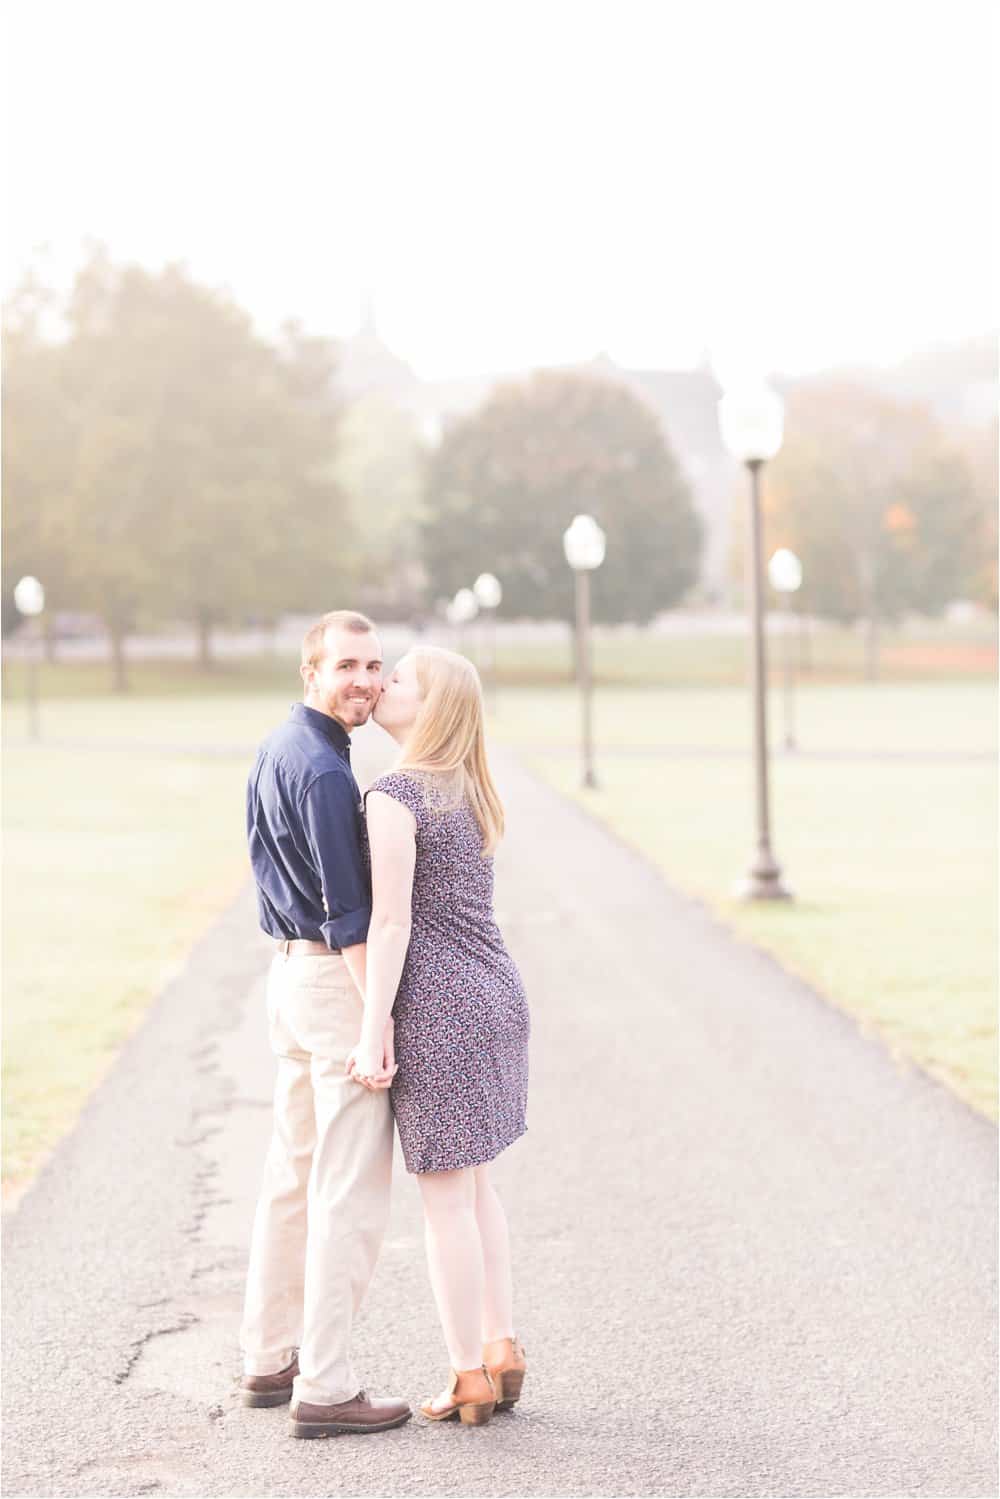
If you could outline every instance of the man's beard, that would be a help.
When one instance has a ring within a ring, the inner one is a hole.
[[[328,700],[327,709],[332,715],[344,722],[357,726],[363,725],[371,715],[375,699],[370,695],[363,700],[352,699],[349,695],[339,694]]]

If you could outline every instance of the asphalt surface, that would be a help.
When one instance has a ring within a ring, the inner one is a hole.
[[[518,1329],[528,1349],[529,1374],[520,1406],[481,1429],[413,1422],[389,1434],[300,1443],[286,1435],[287,1410],[246,1410],[237,1403],[239,1316],[248,1239],[269,1124],[272,1066],[266,1046],[262,984],[268,956],[248,891],[197,947],[184,971],[158,999],[70,1135],[5,1224],[4,1488],[7,1495],[996,1495],[996,1130],[931,1080],[891,1060],[880,1044],[765,954],[733,939],[702,906],[675,893],[641,858],[506,760],[501,775],[511,826],[498,866],[498,913],[527,984],[533,1019],[529,1130],[495,1168],[513,1229]],[[356,1361],[369,1389],[417,1401],[443,1386],[447,1365],[424,1268],[418,1192],[397,1154],[392,1221],[356,1339]]]

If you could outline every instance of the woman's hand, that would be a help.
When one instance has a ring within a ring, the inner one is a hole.
[[[394,1053],[394,1022],[390,1015],[384,1030],[381,1045],[375,1044],[363,1033],[359,1042],[351,1051],[345,1064],[345,1071],[358,1082],[373,1091],[389,1087],[397,1070]]]

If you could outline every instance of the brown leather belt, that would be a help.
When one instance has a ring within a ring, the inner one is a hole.
[[[285,955],[341,956],[339,952],[332,951],[325,943],[306,939],[277,939],[278,950]]]

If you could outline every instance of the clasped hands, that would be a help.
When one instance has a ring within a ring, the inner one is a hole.
[[[360,1041],[350,1052],[345,1064],[345,1072],[358,1083],[372,1091],[388,1088],[398,1068],[395,1061],[394,1046],[394,1022],[391,1014],[384,1027],[381,1044],[373,1044],[363,1031]]]

